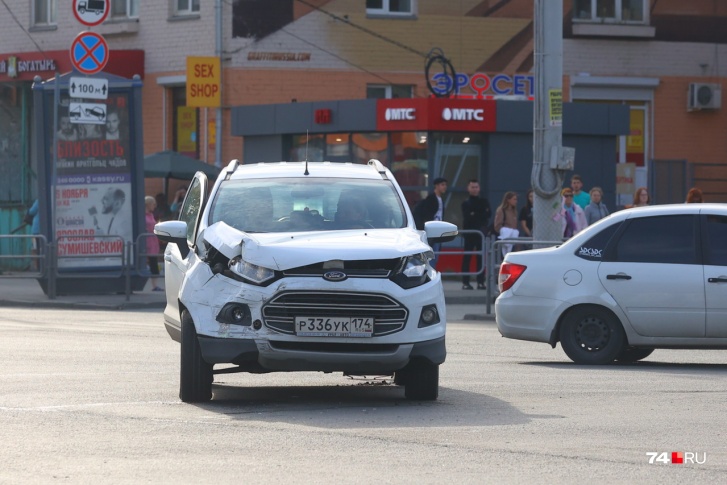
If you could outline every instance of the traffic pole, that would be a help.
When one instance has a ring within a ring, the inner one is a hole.
[[[574,149],[562,146],[562,80],[563,76],[562,57],[563,7],[562,0],[535,0],[534,23],[535,96],[534,107],[533,147],[534,153],[531,183],[534,193],[533,224],[533,236],[535,241],[557,241],[563,238],[562,223],[560,219],[561,201],[560,193],[567,170],[573,170]]]

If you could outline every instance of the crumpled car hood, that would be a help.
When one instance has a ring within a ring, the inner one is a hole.
[[[353,260],[386,259],[402,257],[432,250],[429,246],[423,242],[418,232],[405,229],[365,229],[285,233],[246,233],[235,229],[223,222],[217,222],[204,230],[202,237],[211,245],[230,259],[240,255],[244,260],[256,265],[276,270],[283,270],[331,260]]]

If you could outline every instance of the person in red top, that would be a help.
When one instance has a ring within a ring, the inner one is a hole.
[[[152,291],[164,291],[158,284],[159,276],[159,268],[158,255],[160,251],[159,239],[155,236],[146,236],[146,247],[147,259],[151,274],[150,279],[153,287]],[[155,197],[145,196],[145,232],[153,234],[155,226],[157,222],[154,215],[154,210],[156,207],[156,202]]]

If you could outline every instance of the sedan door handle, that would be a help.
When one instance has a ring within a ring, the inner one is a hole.
[[[170,254],[165,254],[164,256],[164,260],[168,262],[172,262],[172,258]]]
[[[708,278],[708,282],[713,283],[727,283],[727,277],[718,277],[714,278]]]
[[[629,280],[633,277],[630,276],[625,274],[610,274],[606,276],[607,279],[612,280],[620,279]]]

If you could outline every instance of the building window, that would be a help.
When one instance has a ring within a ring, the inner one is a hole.
[[[172,92],[173,122],[173,144],[174,150],[195,159],[199,159],[200,152],[199,135],[199,108],[191,107],[186,106],[186,87],[173,87]]]
[[[379,85],[369,84],[367,87],[366,97],[369,99],[380,99],[403,98],[413,98],[413,86],[409,85]]]
[[[429,163],[427,137],[427,132],[391,132],[391,148],[393,159],[391,166],[392,173],[401,187],[410,208],[412,208],[421,200],[423,191],[426,197]]]
[[[200,0],[176,0],[176,15],[188,15],[195,14],[199,13],[200,9]]]
[[[34,0],[32,4],[33,6],[33,25],[55,25],[57,21],[57,9],[56,0]]]
[[[600,23],[604,22],[619,23],[637,23],[641,24],[648,23],[648,4],[643,0],[575,0],[574,4],[573,15],[574,21],[585,22],[596,22]]]
[[[261,39],[279,30],[294,21],[294,0],[238,0],[233,3],[233,37]]]
[[[415,15],[416,0],[366,0],[366,13],[369,15],[402,16],[411,16]]]
[[[139,0],[111,0],[111,16],[115,18],[138,18],[139,14]]]
[[[322,162],[325,158],[325,139],[323,134],[316,134],[314,135],[293,135],[290,139],[290,147],[288,160],[292,162],[306,161],[315,162]]]
[[[336,162],[346,162],[350,161],[350,138],[349,134],[342,134],[330,134],[326,135],[326,160]]]
[[[365,164],[371,159],[377,159],[382,162],[385,166],[389,166],[389,145],[387,133],[375,132],[377,133],[355,133],[351,135],[351,162]]]

